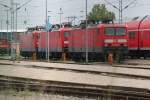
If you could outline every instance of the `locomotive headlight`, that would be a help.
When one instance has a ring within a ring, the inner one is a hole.
[[[64,44],[69,44],[69,41],[64,41]]]
[[[106,39],[105,38],[104,43],[113,43],[113,39]]]
[[[125,39],[118,39],[118,43],[127,43],[127,40]]]

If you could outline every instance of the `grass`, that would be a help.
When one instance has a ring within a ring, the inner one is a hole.
[[[57,94],[44,94],[40,92],[32,92],[27,90],[23,91],[19,91],[18,93],[18,91],[9,89],[10,90],[6,90],[0,91],[0,96],[4,95],[8,97],[9,97],[13,98],[10,100],[14,100],[18,97],[23,98],[20,100],[30,100],[27,98],[33,98],[33,100],[37,100],[35,99],[40,98],[39,100],[42,98],[42,100],[45,100],[45,98],[49,98],[51,100],[99,100],[99,98],[95,99],[93,99],[86,97],[80,97],[72,96],[68,96]],[[24,99],[25,98],[27,99]]]

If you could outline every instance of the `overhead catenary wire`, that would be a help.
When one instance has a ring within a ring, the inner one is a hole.
[[[111,6],[119,11],[119,23],[122,23],[123,21],[123,11],[129,7],[137,1],[138,0],[133,0],[128,4],[125,6],[123,6],[123,0],[118,0],[119,2],[119,7],[115,5],[107,0],[103,0],[108,4],[111,5]]]
[[[28,0],[28,1],[24,3],[18,7],[17,6],[16,11],[20,9],[25,6],[33,0]]]
[[[52,15],[57,17],[53,18],[52,24],[53,23],[59,23],[59,17],[57,13],[58,11],[56,10],[58,9],[53,9],[53,7],[58,8],[62,7],[63,10],[65,14],[63,15],[66,16],[78,16],[76,15],[80,13],[78,12],[84,9],[83,3],[84,5],[84,0],[75,0],[77,1],[71,0],[57,0],[53,1],[48,1],[48,5],[51,5],[47,8],[51,10],[53,10],[53,12],[57,12]],[[44,13],[42,12],[41,11],[37,13],[37,12],[39,9],[43,9],[44,8],[43,3],[41,5],[42,0],[34,0],[28,5],[35,5],[35,4],[39,6],[42,6],[37,9],[31,12],[29,8],[29,11],[30,13],[35,12],[35,13],[29,16],[32,18],[30,18],[31,23],[34,23],[34,25],[41,24],[39,25],[43,25],[45,21],[43,21],[43,17],[41,17],[40,15]],[[103,1],[105,0],[89,0],[88,9],[89,12],[90,10],[94,4],[102,3],[106,4],[106,6],[110,4],[107,3]],[[130,5],[130,8],[136,7],[136,8],[138,7],[139,9],[142,5],[139,4],[144,3],[144,6],[147,5],[148,7],[148,2],[147,4],[143,2],[138,2],[139,5],[136,4],[136,5],[134,4]],[[120,0],[106,0],[112,3],[113,4],[118,7],[118,1]],[[134,0],[123,0],[123,4],[125,7],[127,3],[128,4],[132,2]],[[113,10],[109,5],[108,9]],[[22,15],[23,15],[22,10],[19,10]],[[22,20],[22,18],[18,17],[20,18],[18,22]],[[76,4],[79,6],[73,6],[71,5],[75,5]],[[65,16],[62,20],[63,21],[65,20]],[[29,0],[25,0],[24,2],[27,1],[31,1]],[[79,3],[75,3],[77,2],[81,2],[80,3],[80,6]],[[123,17],[125,16],[126,17],[123,13]],[[36,16],[40,16],[37,18],[36,17]],[[130,13],[132,11],[131,9]],[[17,15],[20,16],[20,15],[21,14]],[[125,11],[122,12],[124,13]],[[85,20],[85,15],[84,18]],[[37,20],[35,21],[36,18]],[[20,28],[19,25],[18,27]],[[3,3],[2,1],[1,3]],[[117,9],[116,11],[118,11]]]

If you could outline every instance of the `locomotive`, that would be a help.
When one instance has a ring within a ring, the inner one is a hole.
[[[129,55],[130,57],[135,58],[135,57],[138,58],[142,57],[147,58],[145,57],[150,57],[150,20],[147,20],[146,17],[148,16],[145,16],[142,20],[136,21],[132,21],[127,23],[128,27],[129,43],[128,41],[129,51]]]
[[[7,39],[3,38],[4,39],[0,39],[0,54],[7,54],[9,52],[10,44]]]
[[[0,36],[0,54],[5,55],[6,54],[10,54],[10,47],[11,49],[10,41],[10,36],[11,38],[10,34],[11,36],[10,32],[6,32],[2,30],[1,29]]]
[[[33,46],[34,44],[33,35],[32,34],[28,34],[22,33],[24,34],[21,34],[19,38],[20,46],[20,52],[23,57],[32,57],[32,55],[35,51],[35,47]]]
[[[22,41],[21,44],[21,54],[24,56],[30,56],[34,52],[36,53],[38,58],[45,58],[46,56],[47,48],[49,48],[49,57],[51,58],[55,58],[60,59],[65,52],[67,58],[70,59],[78,61],[79,60],[84,61],[86,56],[86,49],[88,52],[88,59],[91,61],[100,60],[98,59],[106,60],[110,52],[111,53],[113,54],[114,59],[123,59],[128,52],[128,44],[127,27],[126,25],[116,24],[99,24],[94,26],[93,26],[86,28],[88,29],[74,28],[63,27],[56,31],[47,32],[41,31],[33,31],[32,34],[25,35],[21,36],[20,41]],[[49,37],[49,41],[47,41],[48,39],[48,35]]]

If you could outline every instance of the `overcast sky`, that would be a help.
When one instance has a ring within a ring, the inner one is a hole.
[[[63,13],[62,17],[62,21],[66,22],[68,19],[65,17],[71,16],[75,16],[77,17],[76,22],[79,22],[80,20],[85,18],[85,17],[85,13],[79,11],[85,11],[85,0],[48,0],[48,10],[52,12],[47,13],[50,17],[51,15],[50,19],[51,23],[59,23],[59,18],[60,18],[58,13],[60,12],[59,9],[62,8]],[[45,1],[47,0],[32,0],[30,3],[18,10],[18,29],[23,29],[26,27],[34,26],[39,25],[44,25],[45,21]],[[123,11],[123,16],[124,20],[130,19],[137,16],[141,16],[150,15],[150,0],[135,0],[135,2],[129,7]],[[94,4],[106,4],[106,7],[111,11],[115,12],[117,18],[118,20],[118,10],[114,8],[103,0],[88,0],[88,12],[90,11]],[[2,24],[2,27],[0,23],[0,29],[6,29],[6,8],[0,6],[0,20]],[[0,3],[10,6],[10,1],[12,0],[0,0]],[[112,3],[113,5],[117,6],[119,5],[118,1],[120,0],[106,0]],[[14,0],[14,2],[18,3],[21,5],[24,3],[28,1],[29,0]],[[123,6],[125,6],[127,5],[134,0],[123,0]],[[24,24],[24,21],[27,21],[27,24]],[[84,17],[80,17],[83,16],[84,16]],[[10,17],[10,14],[9,15]],[[10,21],[10,18],[9,19]],[[10,25],[9,26],[10,28]]]

